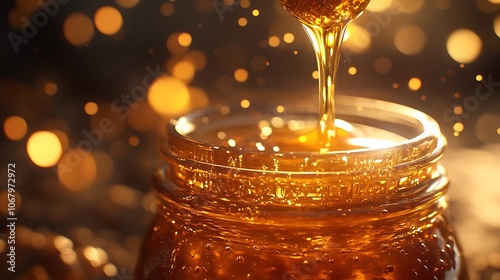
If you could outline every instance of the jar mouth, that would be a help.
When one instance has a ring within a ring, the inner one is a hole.
[[[373,99],[340,95],[336,99],[336,114],[339,119],[338,125],[347,129],[353,129],[357,135],[346,140],[352,142],[345,148],[326,152],[298,147],[282,149],[269,146],[264,148],[266,141],[279,126],[297,126],[295,137],[316,129],[319,117],[316,104],[310,100],[251,100],[249,108],[243,108],[240,104],[216,106],[192,112],[172,121],[168,125],[168,140],[162,148],[162,152],[167,159],[184,162],[195,165],[208,165],[225,169],[251,170],[252,172],[295,173],[339,173],[378,169],[397,168],[435,160],[442,155],[446,142],[436,121],[421,111],[399,104]],[[227,131],[236,128],[232,138]],[[262,127],[269,127],[267,134]]]

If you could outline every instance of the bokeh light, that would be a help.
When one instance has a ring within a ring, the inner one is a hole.
[[[204,0],[196,0],[196,7],[197,11],[203,14],[206,14],[212,12],[214,8],[213,2]]]
[[[311,74],[312,78],[316,80],[320,79],[319,78],[319,72],[318,70],[314,70]]]
[[[195,68],[195,70],[199,71],[203,69],[206,65],[207,61],[207,58],[204,52],[199,50],[192,50],[185,54],[184,59],[186,61],[190,62]]]
[[[28,126],[27,123],[22,117],[13,115],[15,116],[10,116],[6,118],[3,125],[3,129],[5,134],[10,140],[15,141],[21,140],[26,134],[28,130]]]
[[[129,187],[124,185],[118,184],[114,184],[110,186],[107,192],[108,196],[112,202],[123,207],[132,208],[136,207],[141,203],[140,198],[140,192]]]
[[[83,253],[84,257],[88,260],[93,267],[98,267],[104,265],[108,260],[108,256],[106,252],[103,249],[90,246],[88,246],[83,249]]]
[[[123,19],[121,14],[116,8],[109,6],[104,6],[99,8],[95,14],[94,19],[95,25],[98,30],[102,33],[106,35],[113,35],[119,32],[122,27],[123,23]]]
[[[363,27],[355,23],[350,23],[347,27],[344,38],[343,47],[350,50],[355,53],[360,53],[367,50],[370,46],[372,42],[372,37],[368,31]]]
[[[139,145],[140,143],[140,139],[136,136],[131,136],[128,141],[131,146],[135,147]]]
[[[458,122],[454,124],[453,127],[454,131],[458,132],[462,132],[464,130],[464,126],[463,123]]]
[[[373,12],[381,12],[386,10],[390,8],[393,4],[393,0],[371,0],[367,7],[366,6],[366,10]]]
[[[192,41],[192,36],[188,33],[187,33],[183,32],[185,33],[180,33],[178,36],[178,41],[179,45],[185,47],[189,47],[191,45]]]
[[[74,250],[74,245],[72,241],[68,238],[64,236],[60,235],[55,237],[53,241],[53,245],[56,250],[60,252],[59,256],[63,262],[69,265],[73,266],[77,264],[78,260],[77,254]]]
[[[160,8],[160,11],[162,15],[166,16],[170,16],[174,14],[175,12],[175,6],[171,3],[163,3]]]
[[[189,109],[190,99],[188,87],[186,85],[182,80],[172,77],[165,76],[157,79],[150,87],[148,93],[148,101],[152,109],[159,114],[165,116],[170,116],[182,113]]]
[[[246,69],[240,68],[234,72],[234,77],[236,81],[241,83],[245,82],[248,78],[248,71]]]
[[[404,13],[409,14],[413,14],[419,12],[423,7],[425,3],[425,0],[410,0],[408,1],[398,1],[399,3],[398,10]]]
[[[177,78],[182,80],[187,83],[191,82],[193,79],[195,75],[195,67],[191,62],[184,60],[183,60],[177,63],[173,66],[172,75]]]
[[[408,83],[408,88],[413,91],[416,91],[420,89],[422,85],[421,79],[414,77],[410,79]]]
[[[450,34],[447,40],[447,50],[450,56],[456,61],[460,63],[469,63],[474,61],[478,57],[481,52],[482,48],[482,41],[478,35],[472,31],[468,29],[459,29]]]
[[[241,107],[246,109],[250,107],[250,103],[251,104],[249,100],[245,99],[244,99],[240,101],[240,105]]]
[[[278,47],[280,44],[280,38],[277,36],[270,36],[268,39],[268,45],[272,47]]]
[[[245,9],[250,7],[251,2],[249,1],[251,0],[240,0],[240,6]]]
[[[285,33],[283,37],[283,41],[286,43],[290,44],[294,42],[295,38],[294,34],[292,33]]]
[[[115,0],[115,2],[119,5],[124,8],[131,8],[138,4],[141,1],[139,0]]]
[[[186,33],[173,33],[167,38],[167,42],[166,44],[167,48],[172,54],[177,55],[183,54],[187,52],[188,48],[191,43],[190,41],[189,44],[185,45],[181,45],[181,41],[180,37],[182,36],[183,38],[182,40],[184,44],[189,37],[186,35],[181,35],[184,34],[188,34]]]
[[[13,28],[20,29],[21,29],[24,24],[24,23],[22,20],[23,17],[26,17],[27,13],[16,7],[9,11],[8,18],[9,25]]]
[[[155,122],[158,118],[151,108],[148,102],[141,102],[137,104],[137,107],[131,110],[128,118],[128,122],[133,129],[137,131],[144,132],[151,130],[156,126]]]
[[[494,20],[493,26],[495,33],[499,38],[500,36],[500,14],[496,16]]]
[[[40,5],[38,1],[32,0],[15,0],[16,4],[17,8],[18,8],[24,12],[28,13],[32,13],[39,9],[40,9]]]
[[[357,68],[355,67],[349,67],[348,72],[350,75],[356,75],[357,71]]]
[[[53,241],[54,247],[59,251],[65,251],[69,249],[73,249],[74,245],[72,241],[68,238],[60,235],[60,236],[55,237]]]
[[[115,265],[111,264],[112,263],[108,263],[103,266],[103,271],[108,278],[113,278],[117,275],[118,271],[118,270]]]
[[[91,115],[95,115],[98,111],[98,105],[94,102],[87,102],[84,107],[84,110],[86,114]]]
[[[207,93],[202,88],[196,87],[189,87],[189,91],[191,103],[191,107],[194,109],[198,108],[202,108],[208,106],[210,101]]]
[[[238,19],[238,25],[242,27],[247,26],[248,22],[248,20],[246,18],[242,17]]]
[[[62,147],[58,137],[54,133],[47,131],[39,131],[32,134],[28,140],[27,145],[27,151],[30,158],[35,165],[42,167],[51,167],[55,165],[59,160],[62,154]]]
[[[415,25],[406,25],[399,28],[396,32],[394,38],[394,43],[397,49],[402,53],[408,55],[414,55],[422,51],[426,43],[426,36],[424,31],[419,27]]]
[[[481,142],[485,144],[492,143],[500,143],[500,136],[497,132],[500,125],[500,115],[493,113],[486,113],[479,117],[476,124],[475,129],[475,133],[477,137]]]
[[[96,162],[92,154],[79,148],[75,149],[69,149],[62,157],[58,164],[58,176],[60,181],[65,188],[72,191],[82,191],[89,188],[95,181],[97,174],[97,167]]]
[[[53,95],[57,93],[58,89],[58,88],[56,84],[52,82],[49,82],[44,85],[44,92],[48,95]]]
[[[68,41],[71,44],[78,47],[83,46],[87,44],[92,40],[94,33],[94,26],[92,21],[87,15],[80,13],[73,13],[67,17],[64,23],[63,30],[65,37]]]
[[[67,149],[69,145],[69,141],[68,137],[65,132],[64,132],[60,130],[50,130],[50,132],[54,133],[58,138],[61,144],[63,150]]]

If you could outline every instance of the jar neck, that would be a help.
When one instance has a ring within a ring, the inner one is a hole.
[[[388,171],[384,176],[367,172],[362,174],[353,175],[357,183],[343,183],[342,177],[313,175],[300,177],[278,175],[271,172],[266,174],[267,179],[263,182],[247,171],[242,173],[209,173],[217,177],[212,178],[207,174],[177,165],[167,165],[156,173],[156,189],[161,205],[174,203],[184,213],[190,212],[227,220],[280,225],[287,227],[310,225],[314,227],[323,225],[327,226],[333,223],[337,226],[388,220],[407,220],[413,217],[417,220],[424,221],[442,213],[447,206],[445,196],[449,181],[443,168],[439,163],[433,162],[414,169]],[[299,185],[315,180],[318,184]],[[273,188],[276,196],[269,195]]]
[[[339,115],[352,122],[367,123],[394,130],[408,140],[381,148],[369,148],[325,153],[300,151],[282,152],[264,152],[253,149],[232,147],[206,142],[191,135],[192,130],[218,131],[228,125],[228,120],[236,119],[241,123],[264,119],[272,119],[274,113],[262,113],[267,103],[257,106],[259,113],[244,111],[239,116],[236,109],[217,108],[189,115],[173,122],[169,127],[169,138],[161,150],[167,162],[165,168],[158,170],[156,188],[163,204],[175,203],[182,210],[224,219],[248,221],[255,223],[276,224],[292,226],[300,220],[301,227],[314,219],[314,225],[329,224],[348,224],[416,216],[420,219],[431,218],[447,206],[443,196],[447,189],[448,179],[439,161],[445,149],[446,141],[442,135],[436,122],[426,115],[413,109],[399,105],[359,98],[342,98],[337,102]],[[300,106],[295,112],[291,109],[290,115],[304,117],[304,110]],[[258,119],[247,118],[257,114]],[[279,115],[285,121],[287,116]],[[231,110],[231,114],[221,113]]]

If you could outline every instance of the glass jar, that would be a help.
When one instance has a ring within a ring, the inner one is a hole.
[[[272,100],[252,101],[249,106],[220,106],[191,113],[171,122],[168,127],[168,139],[161,150],[166,162],[155,174],[155,188],[158,199],[158,209],[144,243],[137,266],[135,279],[454,279],[466,279],[465,266],[453,232],[444,214],[447,204],[445,196],[449,181],[440,162],[446,143],[437,123],[422,112],[397,104],[362,98],[341,96],[336,99],[338,150],[321,153],[313,144],[318,119],[314,102],[293,99],[281,104]]]

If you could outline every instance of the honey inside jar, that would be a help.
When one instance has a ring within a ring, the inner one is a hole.
[[[448,179],[439,161],[446,143],[436,123],[425,114],[401,105],[361,98],[341,97],[338,101],[338,131],[334,150],[323,153],[315,140],[317,123],[315,108],[299,101],[284,106],[268,101],[253,104],[248,108],[222,106],[193,113],[178,119],[169,126],[169,137],[162,150],[166,163],[155,175],[155,189],[158,195],[158,210],[145,240],[136,271],[136,279],[465,279],[464,264],[453,232],[445,217],[446,200],[444,195],[448,186]]]

